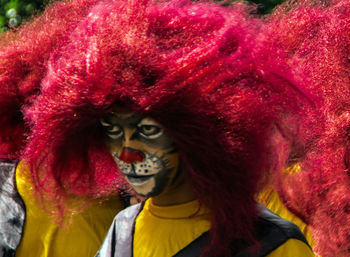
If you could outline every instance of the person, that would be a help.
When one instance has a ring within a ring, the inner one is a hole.
[[[307,94],[283,62],[284,58],[272,44],[265,44],[263,23],[246,15],[248,7],[238,4],[225,8],[210,2],[171,1],[167,2],[145,1],[116,1],[99,2],[69,36],[69,42],[50,59],[48,72],[44,80],[41,93],[25,112],[33,127],[25,156],[39,190],[53,192],[41,182],[48,181],[56,186],[54,193],[61,197],[63,192],[81,190],[92,195],[106,193],[114,188],[115,178],[109,175],[119,170],[133,189],[148,200],[123,211],[117,216],[99,252],[98,256],[186,256],[233,256],[237,254],[257,256],[313,256],[312,251],[297,227],[273,214],[255,202],[254,197],[262,186],[268,171],[280,168],[285,157],[278,147],[280,141],[286,142],[297,133],[290,124],[295,122],[302,106],[309,102]],[[42,165],[51,176],[39,172]]]
[[[349,123],[349,101],[350,65],[349,61],[350,37],[350,1],[305,1],[298,2],[287,2],[281,6],[267,19],[268,25],[274,32],[272,38],[288,54],[290,63],[298,63],[299,70],[309,76],[305,76],[309,90],[318,95],[317,113],[308,113],[308,117],[302,118],[310,121],[302,122],[306,128],[304,137],[308,137],[307,151],[302,157],[295,160],[298,172],[276,173],[275,189],[282,200],[284,205],[307,226],[312,235],[314,244],[313,248],[316,253],[324,257],[343,256],[349,256],[350,250],[350,230],[348,205],[350,193],[349,178],[349,143],[348,139]]]
[[[56,208],[57,199],[48,198],[43,200],[35,193],[33,180],[30,174],[30,168],[22,154],[27,145],[28,140],[27,136],[30,132],[30,125],[26,123],[24,110],[29,107],[40,93],[40,84],[47,71],[47,63],[53,51],[62,45],[67,35],[88,12],[91,6],[97,2],[93,0],[75,0],[51,4],[44,13],[14,32],[8,32],[1,35],[0,66],[0,191],[0,256],[25,256],[46,257],[75,256],[94,256],[101,244],[114,217],[124,206],[123,197],[119,194],[117,189],[108,196],[102,196],[92,200],[83,194],[69,196],[69,208],[71,212],[61,216],[54,214],[61,211]]]
[[[260,191],[256,198],[257,201],[282,218],[287,220],[297,225],[300,230],[304,235],[308,243],[312,248],[315,254],[316,252],[315,248],[315,241],[313,236],[312,236],[310,228],[300,215],[287,208],[288,204],[285,204],[285,201],[288,201],[288,198],[283,198],[284,194],[280,195],[278,188],[283,186],[283,184],[278,184],[279,180],[272,176],[264,189]],[[285,169],[281,171],[284,175],[292,176],[303,171],[300,163],[296,163]],[[286,187],[290,186],[289,183]],[[316,256],[320,257],[319,255]]]

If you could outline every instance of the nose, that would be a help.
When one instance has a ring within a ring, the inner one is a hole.
[[[142,162],[144,159],[144,154],[140,151],[129,148],[124,147],[119,157],[120,160],[126,163],[131,163]]]
[[[141,151],[142,147],[142,146],[139,141],[132,137],[134,137],[135,130],[131,129],[124,129],[124,138],[123,138],[121,151],[118,159],[126,163],[132,163],[141,162],[144,160],[145,156],[143,152]]]

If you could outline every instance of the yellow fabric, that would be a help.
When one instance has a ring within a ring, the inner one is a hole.
[[[297,225],[304,235],[307,240],[312,247],[313,244],[313,240],[309,229],[305,223],[300,219],[289,211],[287,209],[283,204],[280,199],[278,195],[274,190],[270,189],[267,189],[260,193],[259,197],[259,201],[263,204],[269,209],[281,217]]]
[[[304,235],[310,246],[313,247],[314,245],[314,241],[312,237],[311,233],[307,225],[300,219],[289,211],[288,210],[283,204],[280,198],[276,192],[273,189],[269,188],[261,192],[258,197],[258,201],[264,205],[273,212],[285,219],[292,222],[297,225]],[[316,254],[314,256],[321,257],[320,255]]]
[[[210,218],[207,209],[200,205],[198,201],[194,201],[184,204],[162,207],[154,205],[151,199],[148,199],[145,204],[144,208],[138,216],[136,220],[133,249],[134,251],[134,257],[168,257],[172,256],[182,249],[202,234],[210,229]]]
[[[34,198],[32,189],[33,187],[27,173],[26,168],[20,163],[17,168],[16,173],[16,181],[18,190],[26,206],[26,216],[23,236],[20,244],[16,252],[16,257],[26,257],[30,256],[41,257],[85,257],[94,256],[100,247],[114,217],[123,207],[120,197],[116,196],[104,202],[96,200],[91,203],[91,205],[81,213],[73,214],[70,225],[60,227],[52,219],[49,215],[40,208]]]
[[[257,200],[264,205],[269,209],[281,217],[297,225],[304,235],[311,246],[313,246],[314,242],[309,229],[305,223],[300,219],[289,211],[287,209],[283,204],[279,196],[271,187],[267,187],[265,190],[260,193]],[[291,166],[282,171],[284,175],[292,175],[301,172],[301,167],[298,163]]]
[[[133,249],[134,253],[134,257],[171,257],[189,244],[203,233],[210,229],[210,223],[209,212],[203,207],[199,208],[199,201],[194,201],[189,203],[173,206],[160,207],[153,204],[151,199],[147,199],[144,208],[138,216],[136,220]],[[299,240],[293,239],[289,239],[288,241],[266,256],[269,257],[312,257],[314,256],[310,248],[304,243]],[[187,218],[195,213],[193,218]]]
[[[268,253],[267,257],[314,257],[314,255],[312,251],[306,244],[299,240],[295,239],[290,239],[269,254]]]

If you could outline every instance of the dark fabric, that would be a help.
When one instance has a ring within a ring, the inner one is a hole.
[[[258,203],[259,215],[255,228],[255,237],[259,243],[259,245],[252,245],[244,249],[240,249],[233,257],[262,257],[267,255],[277,248],[283,244],[289,239],[296,239],[302,241],[310,247],[306,239],[298,227],[298,226],[280,217],[262,205]]]
[[[237,257],[262,257],[267,255],[287,241],[289,239],[297,239],[308,245],[308,244],[303,234],[295,224],[283,219],[262,205],[258,203],[259,216],[255,226],[255,230],[254,235],[259,244],[249,245],[248,243],[240,242],[232,245],[232,256]],[[209,239],[208,232],[202,235],[172,257],[193,257],[200,256],[200,254],[207,244]]]
[[[258,204],[259,216],[255,224],[255,229],[254,233],[257,243],[258,244],[253,244],[241,241],[233,242],[232,247],[232,257],[263,257],[267,255],[287,241],[289,239],[296,239],[301,241],[308,245],[307,241],[302,233],[296,225],[288,221],[283,219],[269,210],[261,204]],[[133,255],[132,251],[134,223],[143,206],[139,204],[128,208],[117,215],[103,244],[99,252],[95,257],[132,257]],[[199,257],[202,251],[208,243],[209,237],[209,232],[205,232],[198,238],[177,253],[172,257]]]
[[[0,161],[0,257],[10,257],[15,256],[15,252],[20,242],[22,236],[25,216],[25,206],[17,190],[15,179],[15,175],[17,163],[18,162]]]
[[[4,247],[0,250],[2,251],[2,255],[0,256],[5,257],[14,257],[15,255],[15,250],[5,247]]]

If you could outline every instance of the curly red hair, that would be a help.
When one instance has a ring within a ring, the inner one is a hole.
[[[281,173],[277,187],[279,194],[288,208],[300,217],[309,225],[315,241],[315,251],[325,257],[342,256],[350,256],[350,217],[349,213],[350,201],[349,157],[350,153],[349,140],[350,118],[350,64],[349,60],[350,52],[350,1],[311,1],[305,0],[298,3],[288,2],[279,8],[269,19],[269,23],[275,34],[277,41],[290,57],[290,62],[299,63],[299,68],[309,75],[309,88],[321,98],[318,115],[313,115],[314,123],[307,131],[314,139],[312,146],[301,161],[302,172],[287,176]]]
[[[264,43],[265,30],[261,22],[250,17],[245,7],[239,3],[225,9],[213,3],[182,1],[163,2],[149,1],[115,1],[98,3],[70,36],[70,42],[55,52],[50,61],[48,74],[42,83],[42,93],[25,113],[33,124],[32,131],[25,156],[36,179],[37,189],[51,193],[58,197],[68,194],[87,194],[93,196],[110,193],[123,184],[116,165],[104,144],[104,133],[98,121],[112,110],[115,105],[152,117],[165,127],[166,132],[173,138],[186,168],[188,181],[199,201],[210,209],[212,217],[211,242],[206,252],[212,256],[227,256],[232,240],[250,238],[253,222],[257,214],[254,196],[259,189],[261,178],[270,171],[280,167],[277,147],[272,138],[278,131],[286,137],[295,132],[291,123],[306,98],[284,62],[284,58],[273,45]]]
[[[32,22],[27,23],[15,32],[8,32],[1,35],[0,50],[0,122],[1,126],[0,133],[0,159],[18,159],[26,143],[26,137],[28,133],[28,128],[23,119],[22,109],[31,104],[40,92],[40,84],[46,73],[47,69],[46,65],[50,55],[56,47],[61,46],[67,35],[86,14],[91,6],[97,2],[97,0],[78,0],[69,2],[70,1],[57,2],[49,5],[43,14]]]

